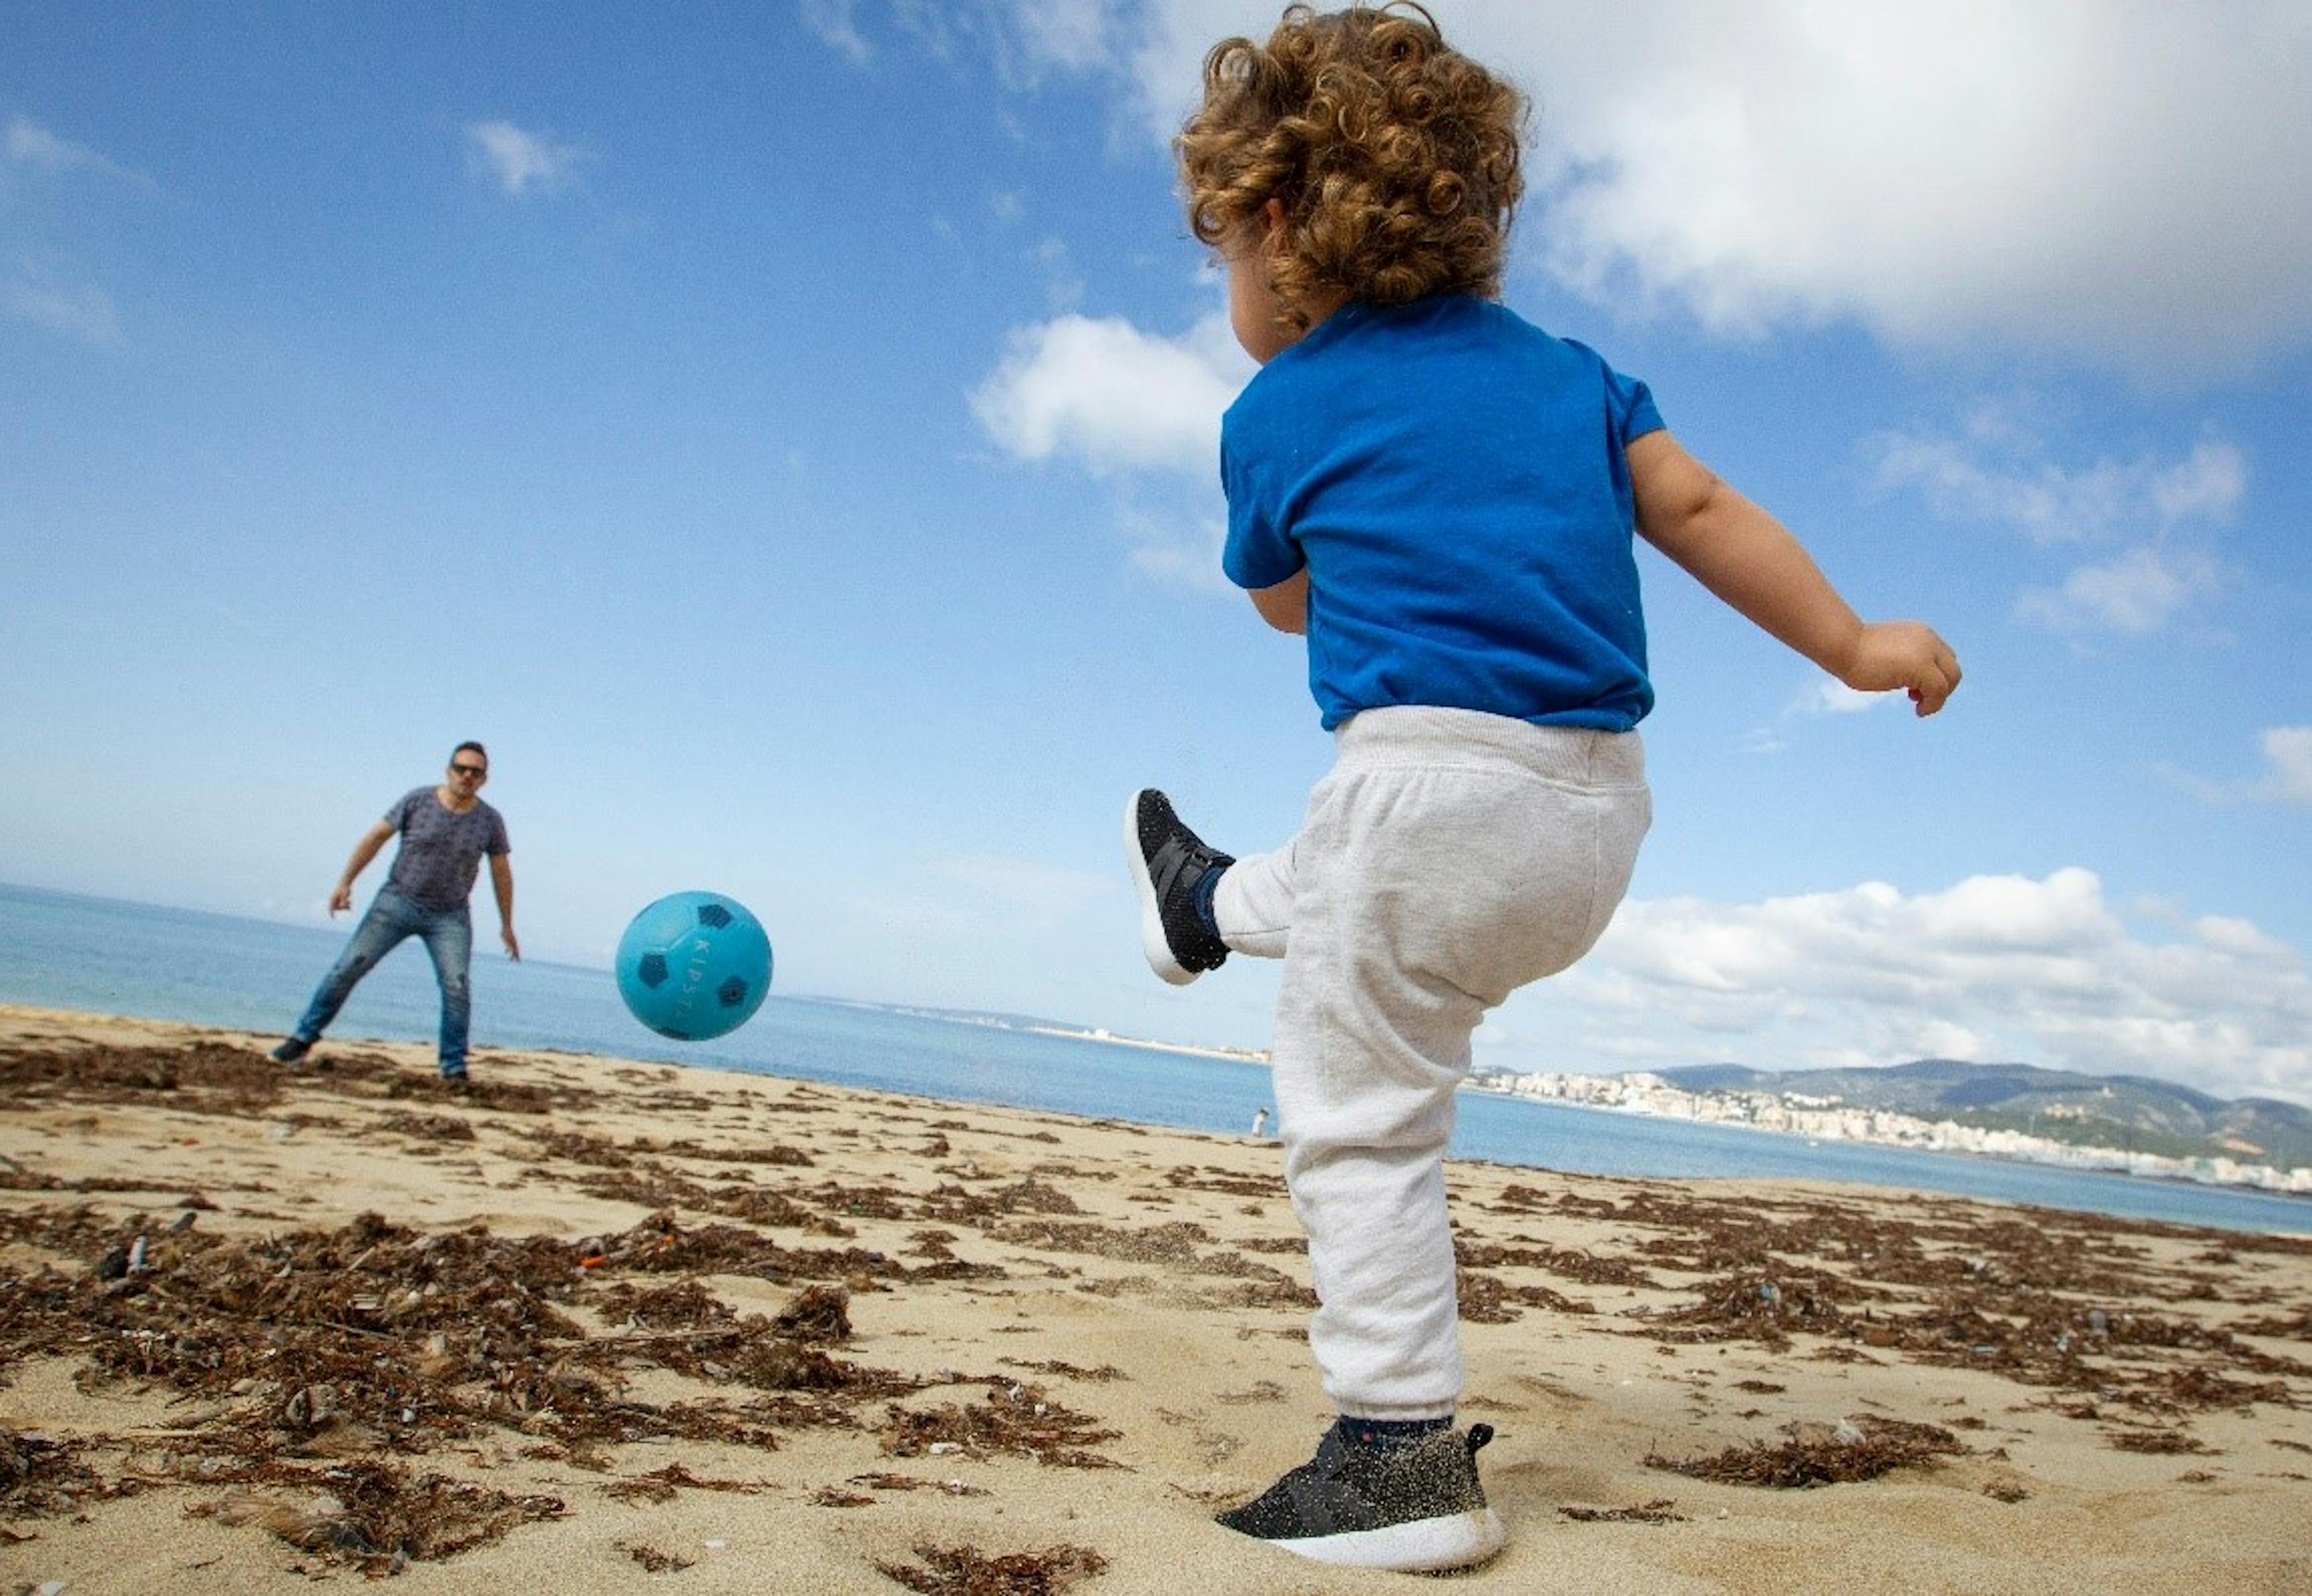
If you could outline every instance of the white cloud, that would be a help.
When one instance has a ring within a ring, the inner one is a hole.
[[[1118,8],[1114,0],[882,0],[876,25],[901,35],[916,48],[935,58],[950,61],[973,50],[984,54],[1001,83],[1015,89],[1034,83],[1043,67],[1071,71],[1096,70],[1111,65]],[[799,14],[805,30],[859,67],[869,65],[879,55],[858,0],[800,0]]]
[[[995,7],[994,0],[886,0],[898,28],[923,49],[938,59],[954,59],[968,44],[985,39],[992,46],[995,39],[987,33],[988,13]],[[1008,64],[999,59],[995,65],[1008,75]]]
[[[1735,740],[1738,751],[1755,756],[1782,753],[1791,746],[1788,729],[1792,722],[1865,712],[1880,704],[1901,702],[1900,694],[1859,692],[1826,675],[1817,676],[1791,698],[1774,719],[1753,728]]]
[[[1579,967],[1505,1009],[1511,1033],[1525,1028],[1527,1008],[1572,1014],[1613,1047],[1590,1046],[1624,1065],[1736,1060],[1762,1067],[1893,1062],[1930,1055],[2041,1063],[2093,1073],[2144,1073],[2225,1095],[2262,1094],[2312,1103],[2312,973],[2302,955],[2246,921],[2215,915],[2183,922],[2164,940],[2139,935],[2105,899],[2097,876],[2074,867],[2036,879],[2018,876],[1973,876],[1942,891],[1907,895],[1884,884],[1730,906],[1691,898],[1626,903],[1600,946]]]
[[[1120,29],[1110,35],[1122,51],[1118,67],[1128,75],[1145,132],[1158,143],[1167,144],[1199,94],[1202,64],[1211,47],[1224,37],[1239,34],[1262,39],[1274,28],[1283,7],[1254,0],[1155,0],[1132,20],[1132,35],[1127,40]],[[1450,5],[1432,8],[1447,28],[1453,27]],[[1032,5],[1036,0],[1018,0],[1020,4]]]
[[[1222,514],[1202,515],[1176,510],[1152,510],[1143,504],[1121,501],[1116,510],[1116,528],[1128,549],[1128,563],[1139,573],[1164,585],[1233,595],[1239,592],[1222,573],[1221,563],[1226,527]]]
[[[969,397],[973,412],[991,438],[1012,456],[1028,460],[1068,459],[1098,475],[1161,468],[1216,479],[1219,418],[1250,368],[1230,339],[1224,317],[1208,318],[1178,339],[1147,334],[1125,320],[1070,315],[1014,331],[1003,362]]]
[[[556,142],[548,135],[522,129],[509,121],[501,119],[470,123],[466,129],[472,168],[493,178],[508,196],[520,199],[534,190],[547,193],[572,183],[586,156],[578,147]]]
[[[1064,241],[1055,237],[1043,239],[1028,251],[1028,258],[1046,279],[1046,298],[1052,310],[1069,310],[1082,301],[1086,285]]]
[[[0,313],[98,348],[118,348],[126,342],[119,315],[109,292],[93,283],[59,280],[72,272],[32,255],[24,255],[10,267],[0,267]],[[0,131],[0,199],[4,199],[21,174],[27,182],[39,177],[61,180],[71,174],[89,174],[149,191],[156,188],[149,178],[119,165],[96,150],[67,140],[18,113]]]
[[[1218,570],[1226,516],[1218,482],[1218,441],[1221,415],[1253,368],[1230,333],[1226,315],[1215,312],[1175,339],[1144,332],[1123,319],[1066,315],[1014,331],[1005,358],[968,399],[987,436],[1015,459],[1068,463],[1111,484],[1114,527],[1134,571],[1164,584],[1232,592]],[[1134,490],[1146,473],[1187,479],[1165,484],[1161,509],[1150,509]]]
[[[2182,459],[2168,463],[2147,454],[2127,460],[2103,458],[2083,467],[2069,467],[2049,458],[2045,443],[1993,407],[1981,406],[1969,417],[1963,436],[1883,432],[1865,441],[1878,488],[1919,490],[1940,513],[1957,519],[2008,525],[2038,545],[2095,543],[2142,528],[2159,532],[2190,521],[2219,523],[2230,519],[2246,492],[2248,467],[2238,449],[2225,443],[2203,440]]]
[[[1014,5],[1013,14],[1021,39],[1032,58],[1076,70],[1099,65],[1107,56],[1110,22],[1107,0],[1035,0]]]
[[[66,140],[20,114],[12,117],[0,141],[0,158],[12,166],[50,172],[92,171],[142,186],[149,186],[151,180],[121,166],[92,149]]]
[[[2229,520],[2246,491],[2246,467],[2244,456],[2234,447],[2204,441],[2183,462],[2150,474],[2147,489],[2161,526],[2168,526],[2193,519]]]
[[[799,10],[801,22],[808,31],[857,65],[863,65],[872,57],[873,50],[856,25],[854,0],[801,0]]]
[[[2247,493],[2248,469],[2245,455],[2229,443],[2204,440],[2178,459],[2145,455],[2074,467],[2051,459],[2047,446],[2005,406],[1979,406],[1957,435],[1884,433],[1865,441],[1875,484],[1880,491],[1915,490],[1944,518],[2004,526],[2039,547],[2124,544],[2115,553],[2076,564],[2055,584],[2029,587],[2016,600],[2017,616],[2062,632],[2140,635],[2159,632],[2224,589],[2228,569],[2211,546],[2215,530],[2230,520]]]
[[[2201,378],[2302,342],[2312,325],[2312,124],[2297,104],[2312,14],[2299,0],[2245,0],[2216,8],[2136,0],[2080,6],[2032,0],[1957,0],[1933,6],[1824,5],[1817,0],[1637,0],[1612,8],[1531,4],[1530,0],[1441,0],[1432,7],[1450,39],[1520,82],[1537,100],[1525,246],[1556,279],[1603,302],[1674,306],[1727,336],[1851,318],[1891,343],[1976,353],[1990,345],[2054,349],[2136,373]],[[1225,32],[1265,33],[1278,8],[1245,0],[1154,0],[1116,45],[1152,135],[1168,138],[1192,100],[1203,52]]]
[[[2312,806],[2312,726],[2282,726],[2264,728],[2258,739],[2264,767],[2259,775],[2238,782],[2215,781],[2165,765],[2162,772],[2186,790],[2211,803],[2251,802]]]
[[[101,156],[65,141],[19,114],[11,118],[0,149],[11,163],[57,170],[103,163]]]
[[[1879,704],[1896,702],[1896,697],[1887,693],[1861,692],[1848,687],[1835,679],[1826,676],[1817,681],[1793,701],[1790,711],[1792,715],[1810,718],[1829,715],[1844,715],[1866,711]]]
[[[2192,924],[2193,934],[2208,946],[2245,959],[2284,966],[2293,962],[2296,956],[2289,946],[2267,935],[2251,922],[2236,917],[2209,915],[2197,918]]]
[[[2057,588],[2027,588],[2017,600],[2015,614],[2056,631],[2078,633],[2105,632],[2140,636],[2159,631],[2200,599],[2216,593],[2222,587],[2223,569],[2207,554],[2148,546],[2132,548],[2110,561],[2075,567]]]
[[[11,316],[98,347],[118,347],[125,341],[118,317],[111,300],[103,291],[92,285],[58,287],[21,277],[0,284],[0,305]]]
[[[2312,725],[2268,728],[2261,736],[2261,746],[2270,769],[2263,789],[2270,798],[2291,803],[2312,805]]]

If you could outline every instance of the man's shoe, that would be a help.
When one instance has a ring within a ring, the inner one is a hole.
[[[1196,887],[1209,869],[1233,865],[1234,858],[1209,848],[1178,819],[1163,792],[1145,788],[1132,794],[1125,814],[1125,850],[1141,903],[1143,952],[1153,972],[1169,984],[1184,985],[1225,961],[1228,947],[1197,916],[1195,903]]]
[[[274,1061],[284,1064],[294,1064],[304,1059],[311,1051],[311,1043],[293,1034],[286,1038],[270,1051],[269,1056]]]
[[[1474,1455],[1493,1439],[1492,1426],[1478,1423],[1464,1434],[1446,1427],[1412,1446],[1391,1448],[1358,1444],[1346,1438],[1338,1424],[1325,1435],[1313,1460],[1289,1472],[1255,1501],[1218,1517],[1218,1523],[1305,1557],[1327,1564],[1405,1572],[1432,1572],[1475,1565],[1494,1557],[1506,1542],[1505,1531],[1485,1500]]]

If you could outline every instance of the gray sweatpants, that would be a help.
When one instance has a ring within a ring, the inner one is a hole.
[[[1342,1413],[1372,1419],[1452,1415],[1463,1387],[1454,1254],[1441,1166],[1476,1024],[1516,988],[1568,967],[1598,940],[1625,892],[1651,812],[1638,735],[1553,728],[1467,711],[1390,707],[1361,713],[1337,729],[1336,764],[1313,791],[1300,832],[1285,849],[1240,860],[1220,878],[1213,905],[1220,935],[1236,952],[1286,960],[1271,1050],[1288,1188],[1306,1235],[1319,1304],[1309,1340],[1327,1392]]]

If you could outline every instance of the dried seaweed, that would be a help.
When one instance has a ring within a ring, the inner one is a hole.
[[[26,1105],[45,1102],[101,1103],[164,1099],[182,1112],[257,1113],[279,1101],[286,1077],[281,1068],[249,1049],[204,1040],[180,1047],[122,1047],[98,1045],[55,1051],[18,1049],[0,1052],[0,1099]]]
[[[121,1492],[109,1488],[82,1459],[80,1447],[38,1434],[22,1433],[0,1426],[0,1516],[17,1518],[43,1516],[78,1512],[83,1502]]]
[[[773,1318],[772,1324],[777,1334],[802,1342],[837,1343],[850,1339],[853,1329],[847,1313],[848,1294],[820,1284],[806,1287],[790,1304]]]
[[[1108,1560],[1090,1548],[1070,1546],[992,1557],[970,1546],[947,1548],[917,1543],[912,1552],[926,1566],[919,1567],[878,1560],[875,1566],[889,1578],[924,1596],[1057,1596],[1081,1581],[1106,1572]]]
[[[1951,1199],[1922,1198],[1894,1217],[1841,1202],[1805,1199],[1733,1205],[1648,1188],[1616,1205],[1578,1195],[1558,1200],[1590,1217],[1660,1231],[1638,1245],[1648,1257],[1706,1277],[1687,1286],[1688,1301],[1649,1314],[1643,1333],[1666,1340],[1746,1341],[1782,1352],[1801,1334],[1826,1341],[1812,1356],[1839,1361],[1866,1361],[1865,1347],[1891,1349],[1912,1360],[1994,1373],[2021,1384],[2095,1393],[2156,1413],[2299,1402],[2290,1379],[2312,1376],[2312,1365],[2264,1351],[2241,1337],[2289,1323],[2252,1321],[2229,1329],[2122,1304],[2220,1300],[2218,1284],[2198,1272],[2155,1264],[2143,1236],[2203,1237],[2186,1227],[2051,1210],[2024,1210],[2027,1218],[1986,1217],[1984,1209]],[[1532,1208],[1540,1195],[1519,1188]]]
[[[681,1260],[741,1251],[758,1270],[832,1272],[875,1266],[847,1252],[832,1260],[656,1219],[589,1252],[551,1238],[499,1239],[480,1229],[425,1235],[368,1214],[342,1227],[233,1239],[192,1232],[150,1233],[86,1211],[35,1208],[0,1214],[0,1234],[57,1257],[64,1267],[0,1270],[0,1363],[36,1355],[77,1359],[84,1382],[133,1377],[211,1404],[187,1435],[206,1482],[281,1483],[307,1479],[293,1458],[360,1454],[314,1487],[346,1509],[308,1513],[283,1535],[303,1549],[377,1562],[444,1556],[537,1514],[526,1499],[471,1499],[429,1478],[412,1484],[389,1460],[500,1427],[532,1435],[539,1453],[605,1469],[604,1445],[669,1436],[775,1448],[776,1426],[859,1426],[848,1406],[919,1390],[921,1382],[836,1361],[812,1343],[847,1339],[846,1292],[820,1283],[809,1286],[777,1321],[735,1316],[694,1278],[658,1285],[652,1275]],[[748,1408],[695,1402],[652,1408],[624,1395],[626,1370],[652,1364],[779,1395]],[[64,1472],[66,1455],[12,1443],[10,1511],[102,1488],[92,1474]],[[632,1332],[590,1339],[566,1310],[593,1295]]]
[[[1667,1341],[1714,1341],[1737,1339],[1755,1340],[1776,1351],[1789,1347],[1792,1332],[1835,1333],[1849,1330],[1853,1322],[1845,1304],[1852,1298],[1877,1294],[1826,1272],[1786,1265],[1771,1270],[1744,1269],[1697,1286],[1697,1300],[1689,1305],[1652,1315],[1653,1333]]]
[[[1660,1283],[1643,1268],[1624,1260],[1599,1257],[1586,1251],[1552,1247],[1537,1243],[1512,1247],[1476,1242],[1464,1236],[1456,1236],[1456,1255],[1461,1268],[1494,1269],[1514,1267],[1537,1269],[1588,1285],[1659,1289]]]
[[[647,1572],[652,1574],[679,1571],[694,1565],[694,1560],[654,1548],[645,1543],[633,1543],[617,1539],[613,1545],[628,1555]]]
[[[1474,1323],[1511,1323],[1521,1318],[1519,1307],[1534,1307],[1567,1314],[1588,1314],[1596,1312],[1592,1304],[1567,1297],[1548,1288],[1536,1286],[1507,1286],[1496,1277],[1464,1269],[1457,1281],[1458,1317]]]
[[[409,1561],[438,1561],[500,1539],[520,1524],[560,1517],[565,1510],[560,1498],[539,1495],[517,1496],[430,1473],[416,1479],[390,1461],[365,1460],[313,1471],[274,1468],[264,1476],[267,1484],[302,1487],[295,1497],[251,1493],[188,1506],[186,1512],[231,1523],[257,1522],[302,1552],[376,1574],[396,1573]]]
[[[602,1487],[604,1494],[628,1504],[648,1503],[655,1504],[672,1500],[681,1488],[753,1495],[766,1488],[764,1482],[700,1478],[678,1461],[642,1475],[624,1478]]]
[[[1677,1461],[1651,1452],[1643,1461],[1647,1467],[1718,1483],[1782,1488],[1811,1488],[1821,1485],[1871,1480],[1900,1467],[1931,1463],[1942,1455],[1964,1455],[1967,1450],[1948,1431],[1933,1426],[1864,1415],[1843,1420],[1836,1426],[1797,1423],[1782,1426],[1786,1439],[1779,1444],[1755,1442],[1706,1457]]]
[[[1048,1400],[1038,1387],[996,1382],[990,1385],[982,1402],[948,1405],[915,1412],[892,1405],[889,1409],[881,1446],[888,1454],[901,1457],[959,1454],[978,1459],[997,1455],[1023,1456],[1048,1467],[1113,1469],[1123,1465],[1084,1449],[1098,1443],[1119,1437],[1120,1433]]]
[[[2160,1455],[2209,1452],[2211,1449],[2203,1442],[2181,1431],[2153,1429],[2126,1429],[2105,1432],[2107,1441],[2115,1449],[2129,1452]]]
[[[1130,1376],[1112,1364],[1087,1369],[1061,1360],[1030,1360],[1006,1358],[999,1361],[1032,1372],[1099,1383],[1127,1380]]]
[[[933,1489],[946,1495],[959,1496],[984,1496],[991,1494],[985,1487],[972,1486],[959,1480],[933,1480],[891,1472],[879,1471],[852,1476],[847,1483],[866,1486],[875,1490],[901,1491]]]
[[[1248,1177],[1210,1165],[1200,1170],[1191,1166],[1180,1166],[1167,1172],[1166,1182],[1172,1188],[1282,1200],[1287,1195],[1282,1175]]]
[[[1050,1467],[1117,1468],[1096,1450],[1117,1433],[1008,1377],[903,1377],[850,1359],[852,1297],[1005,1273],[973,1257],[1010,1245],[1038,1255],[1010,1263],[1092,1292],[1144,1294],[1172,1303],[1306,1310],[1309,1290],[1262,1258],[1301,1252],[1298,1236],[1218,1237],[1192,1219],[1157,1224],[1086,1213],[1075,1197],[1116,1170],[1055,1161],[987,1173],[966,1154],[1024,1139],[958,1121],[940,1121],[898,1179],[861,1179],[822,1152],[682,1139],[613,1139],[565,1129],[587,1093],[506,1083],[453,1098],[406,1063],[330,1048],[316,1072],[288,1075],[244,1048],[0,1051],[0,1095],[34,1104],[119,1103],[395,1135],[437,1147],[479,1141],[534,1150],[527,1178],[637,1205],[644,1221],[581,1243],[422,1231],[371,1216],[329,1230],[236,1203],[230,1225],[273,1222],[271,1236],[211,1234],[195,1221],[215,1199],[109,1174],[66,1181],[0,1159],[0,1188],[119,1195],[101,1212],[12,1196],[0,1224],[0,1371],[30,1356],[69,1358],[88,1385],[133,1379],[197,1404],[165,1452],[109,1486],[83,1459],[48,1454],[66,1500],[169,1482],[250,1487],[306,1556],[379,1574],[508,1513],[530,1499],[428,1502],[416,1459],[444,1447],[507,1449],[599,1472],[613,1500],[661,1502],[685,1489],[758,1489],[670,1467],[634,1476],[623,1443],[700,1440],[768,1452],[800,1426],[854,1430],[894,1458],[1032,1458]],[[1462,1313],[1483,1323],[1594,1307],[1551,1288],[1563,1280],[1651,1295],[1610,1326],[1660,1342],[1804,1346],[1803,1356],[1954,1364],[2062,1394],[2039,1405],[2101,1425],[2115,1447],[2182,1453],[2208,1450],[2179,1421],[2210,1408],[2302,1404],[2312,1362],[2282,1355],[2312,1339],[2312,1308],[2257,1277],[2256,1254],[2307,1252],[2300,1241],[2252,1237],[1926,1198],[1892,1206],[1813,1195],[1731,1200],[1705,1187],[1551,1178],[1458,1211],[1554,1216],[1600,1233],[1583,1247],[1458,1235]],[[1704,1478],[1800,1486],[1864,1478],[1962,1450],[1946,1431],[1869,1417],[1701,1459],[1647,1462]],[[1056,1589],[1097,1571],[951,1548],[906,1573],[939,1590]],[[1172,1212],[1279,1195],[1275,1180],[1185,1163],[1131,1195]],[[452,1531],[430,1539],[359,1504],[345,1456],[399,1480],[390,1493]],[[985,1493],[963,1482],[885,1472],[820,1487],[812,1502],[854,1508],[886,1492]],[[793,1293],[775,1316],[734,1312],[708,1277],[766,1280]],[[1559,1510],[1581,1522],[1674,1522],[1664,1502]],[[1096,1384],[1120,1374],[1053,1360],[1005,1360],[1014,1370]],[[0,1518],[21,1512],[32,1467],[0,1460]],[[846,1132],[904,1150],[913,1132],[819,1123],[821,1146]],[[714,1387],[687,1400],[651,1403],[666,1374]],[[962,1403],[898,1401],[934,1385],[985,1386]],[[756,1112],[827,1115],[808,1086]],[[679,1078],[673,1070],[635,1070],[656,1097]],[[1072,1254],[1135,1265],[1134,1272],[1074,1267]],[[723,1123],[731,1099],[696,1095]],[[1222,1402],[1283,1399],[1275,1385]],[[921,1116],[866,1116],[920,1129]]]
[[[469,1121],[451,1115],[396,1112],[381,1116],[376,1122],[376,1129],[385,1132],[407,1136],[424,1142],[433,1143],[444,1141],[472,1142],[477,1138],[475,1131]]]
[[[1687,1522],[1687,1516],[1675,1512],[1675,1502],[1668,1498],[1658,1498],[1643,1504],[1607,1509],[1579,1505],[1561,1505],[1557,1510],[1562,1516],[1579,1522],[1625,1522],[1665,1523]]]

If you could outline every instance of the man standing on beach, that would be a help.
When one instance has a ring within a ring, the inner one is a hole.
[[[501,814],[477,796],[488,774],[487,754],[480,742],[467,741],[454,750],[441,784],[411,789],[359,839],[329,901],[330,915],[351,909],[353,883],[390,837],[399,833],[402,840],[388,876],[346,948],[322,981],[292,1033],[270,1055],[282,1063],[295,1063],[310,1051],[357,983],[395,946],[411,935],[422,938],[434,964],[441,993],[440,1069],[444,1081],[466,1081],[470,1005],[469,981],[472,936],[468,903],[483,857],[487,856],[501,921],[501,938],[509,958],[521,959],[512,918],[513,891],[507,831]]]

